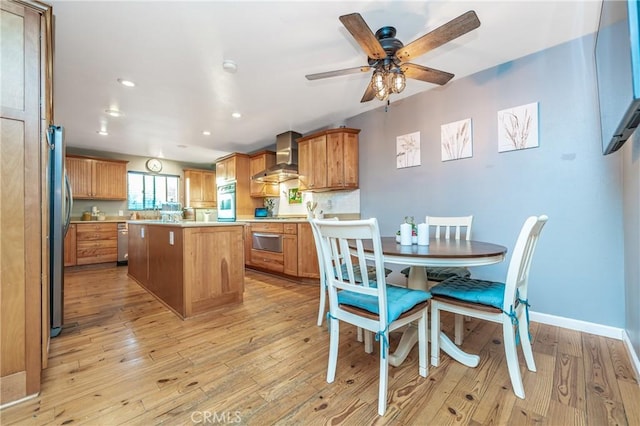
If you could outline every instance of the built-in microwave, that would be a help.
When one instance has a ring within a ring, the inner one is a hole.
[[[282,242],[282,236],[283,235],[279,234],[252,232],[252,249],[256,250],[273,252],[274,253],[283,253]]]
[[[217,189],[217,220],[223,222],[234,222],[236,219],[236,182],[220,185]]]

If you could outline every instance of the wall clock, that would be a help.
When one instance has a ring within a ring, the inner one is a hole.
[[[153,158],[148,160],[147,159],[146,165],[147,169],[152,172],[157,173],[161,171],[162,169],[162,162],[158,159]]]

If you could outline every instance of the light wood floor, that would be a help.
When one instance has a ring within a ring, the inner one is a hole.
[[[51,341],[49,368],[44,371],[41,396],[1,411],[0,424],[88,424],[92,425],[141,424],[220,424],[285,425],[346,424],[439,425],[443,424],[544,425],[640,425],[640,390],[622,342],[535,323],[530,325],[538,373],[529,373],[521,362],[527,400],[520,400],[512,393],[498,326],[475,320],[466,323],[464,349],[481,355],[480,366],[471,370],[443,355],[439,368],[430,367],[428,378],[419,377],[416,347],[400,368],[390,368],[388,410],[384,417],[377,416],[378,354],[365,354],[349,325],[342,326],[336,381],[331,385],[325,382],[329,338],[326,327],[316,327],[318,291],[316,286],[295,283],[248,271],[244,303],[183,322],[126,276],[126,267],[112,267],[66,273],[65,328],[61,335]],[[391,334],[391,349],[398,343],[399,333]],[[451,323],[452,318],[444,316],[443,322]]]

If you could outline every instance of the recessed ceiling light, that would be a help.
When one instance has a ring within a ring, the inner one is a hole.
[[[113,117],[120,117],[123,115],[122,112],[116,109],[108,109],[104,111],[109,115]]]
[[[118,81],[121,84],[128,87],[134,87],[135,85],[135,83],[129,80],[125,80],[125,79],[118,78],[117,82]]]
[[[241,113],[237,112],[233,112],[235,113],[232,113],[232,117],[237,119],[241,118],[242,114],[241,116]]]
[[[211,132],[206,130],[201,132],[203,133],[202,134],[205,136],[210,136],[211,134]]]
[[[181,144],[177,145],[178,148],[187,148],[187,145]]]
[[[237,65],[235,61],[231,60],[224,60],[222,65],[224,70],[229,73],[236,73],[237,69]]]
[[[103,130],[101,130],[97,131],[98,134],[103,136],[107,136],[108,134],[108,132]]]

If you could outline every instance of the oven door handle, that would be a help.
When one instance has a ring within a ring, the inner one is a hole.
[[[279,234],[268,234],[258,233],[254,232],[253,235],[257,237],[275,238],[279,238],[282,236]]]

